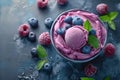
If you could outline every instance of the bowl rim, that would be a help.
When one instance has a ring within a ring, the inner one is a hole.
[[[59,18],[60,16],[68,12],[75,11],[82,11],[90,13],[92,13],[92,12],[78,9],[72,9],[65,11],[59,14],[56,18],[52,24],[50,31],[50,36],[52,44],[55,49],[60,56],[61,56],[65,59],[72,62],[77,63],[84,63],[92,60],[99,56],[103,51],[104,46],[105,46],[107,39],[107,27],[105,27],[104,22],[103,24],[102,20],[100,20],[99,16],[98,19],[102,25],[103,25],[106,30],[106,34],[105,37],[106,35],[105,40],[103,46],[103,48],[101,48],[99,52],[98,53],[98,54],[93,55],[95,56],[89,57],[91,58],[77,60],[71,59],[65,56],[56,48],[53,37],[53,32],[54,26],[56,22]],[[94,13],[93,12],[93,14],[94,14]],[[95,15],[96,15],[96,14],[95,13]]]

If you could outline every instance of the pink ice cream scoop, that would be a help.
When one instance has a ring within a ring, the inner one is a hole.
[[[66,31],[65,36],[65,41],[67,45],[68,46],[73,49],[76,50],[80,49],[82,47],[86,44],[88,37],[88,32],[82,27],[84,26],[74,26],[70,28]]]

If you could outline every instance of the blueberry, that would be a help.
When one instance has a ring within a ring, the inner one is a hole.
[[[72,21],[72,24],[75,25],[79,25],[83,26],[83,20],[82,19],[78,17],[74,17]]]
[[[37,28],[38,26],[38,20],[35,18],[30,18],[28,21],[28,22],[33,29]]]
[[[83,51],[81,52],[87,54],[90,53],[91,49],[91,47],[87,45],[83,47],[81,51]]]
[[[37,50],[36,48],[32,48],[31,50],[31,54],[33,58],[37,58],[38,57]]]
[[[92,29],[93,30],[90,30],[89,34],[92,35],[96,35],[96,30]]]
[[[51,71],[52,67],[50,63],[45,63],[43,67],[43,69],[47,71]]]
[[[68,16],[66,18],[65,16],[64,22],[65,22],[69,24],[73,23],[72,22],[72,17]]]
[[[66,30],[67,29],[71,27],[71,25],[70,24],[66,24],[65,28],[66,26]]]
[[[58,30],[57,28],[57,33],[61,35],[63,35],[65,32],[65,28],[59,28]]]
[[[29,41],[34,42],[36,41],[36,34],[34,32],[30,32],[28,36]]]
[[[45,22],[46,27],[51,28],[53,21],[53,19],[51,18],[46,18],[44,24]]]

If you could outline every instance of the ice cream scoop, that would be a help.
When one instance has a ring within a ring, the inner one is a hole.
[[[79,49],[85,45],[87,41],[88,37],[88,32],[82,27],[84,26],[74,26],[70,28],[66,31],[65,36],[65,41],[67,45],[68,46],[73,49],[75,50]]]

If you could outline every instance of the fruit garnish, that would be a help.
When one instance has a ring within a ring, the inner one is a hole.
[[[37,49],[38,55],[39,58],[43,58],[42,59],[47,57],[47,53],[45,49],[40,45],[37,45]]]
[[[83,46],[85,47],[82,47],[81,51],[86,54],[90,53],[91,51],[91,47],[87,45]]]
[[[28,36],[29,41],[34,42],[36,41],[36,34],[34,32],[30,32]]]
[[[52,70],[52,65],[48,62],[44,64],[43,69],[49,72],[50,71]]]
[[[93,65],[91,64],[89,64],[85,67],[84,72],[85,70],[85,75],[88,76],[92,76],[97,72],[97,68]]]
[[[108,13],[105,15],[100,16],[100,19],[104,22],[108,23],[109,27],[113,30],[116,30],[116,28],[115,24],[113,20],[117,17],[118,13],[119,12],[112,12]]]
[[[57,34],[62,35],[64,34],[66,29],[64,28],[61,28],[57,29],[56,33],[57,31]]]
[[[72,21],[72,24],[75,25],[79,25],[83,26],[83,20],[82,19],[78,17],[74,17]]]
[[[38,41],[41,45],[45,45],[46,46],[50,45],[51,42],[49,32],[44,32],[40,34],[38,40]]]
[[[33,17],[34,18],[30,18],[28,21],[29,25],[30,23],[31,28],[36,29],[38,26],[38,20],[37,19]]]
[[[24,37],[28,36],[29,32],[30,32],[30,28],[28,24],[24,24],[20,25],[18,29],[18,34],[19,32],[20,37]]]
[[[96,9],[98,13],[102,14],[106,14],[108,11],[108,5],[104,3],[101,3],[97,5]]]
[[[72,18],[71,16],[66,16],[64,20],[64,22],[69,23],[67,24],[71,24],[73,19]]]
[[[92,29],[91,29],[89,33],[91,35],[96,35],[96,30]]]
[[[115,51],[115,47],[112,43],[108,43],[105,47],[104,49],[104,53],[106,56],[110,56],[114,55]]]
[[[53,21],[53,19],[51,18],[46,18],[44,22],[47,28],[51,28]]]
[[[43,8],[47,6],[48,2],[48,0],[37,0],[37,5],[39,8]]]
[[[36,50],[36,48],[32,48],[31,50],[31,54],[33,58],[38,58],[37,48]]]

